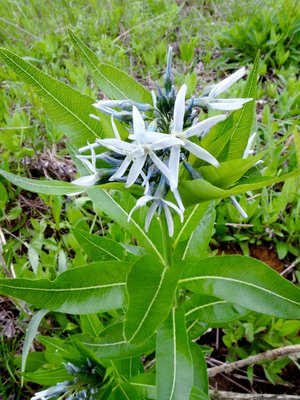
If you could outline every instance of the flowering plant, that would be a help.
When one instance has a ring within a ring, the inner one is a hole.
[[[34,336],[39,322],[47,311],[80,315],[82,333],[71,335],[65,340],[43,336],[38,339],[46,346],[46,352],[55,349],[56,360],[45,360],[45,366],[25,374],[25,378],[43,384],[43,373],[50,362],[52,371],[50,387],[35,395],[35,399],[49,399],[57,396],[73,398],[185,400],[209,398],[206,364],[201,349],[193,342],[211,326],[219,326],[247,314],[250,310],[286,318],[300,318],[300,290],[261,262],[248,257],[236,256],[208,257],[207,249],[214,224],[216,201],[228,197],[243,217],[248,217],[235,196],[298,175],[299,170],[280,176],[264,176],[259,167],[264,153],[249,157],[255,137],[253,133],[258,58],[248,78],[242,98],[221,98],[227,89],[247,72],[242,68],[197,97],[186,98],[187,87],[184,83],[177,92],[174,85],[171,64],[172,49],[169,49],[163,90],[157,83],[157,93],[151,93],[123,72],[98,60],[95,54],[71,32],[71,37],[97,84],[111,100],[95,101],[45,74],[9,51],[2,48],[0,56],[21,78],[40,91],[50,114],[67,136],[70,150],[82,176],[70,183],[51,180],[38,181],[17,176],[1,169],[1,176],[25,189],[49,195],[68,195],[86,192],[95,206],[131,235],[131,243],[122,243],[84,231],[75,226],[72,232],[91,262],[64,271],[51,281],[47,279],[0,279],[0,293],[16,297],[41,310],[34,316],[27,335],[22,367],[24,371],[30,342]],[[216,114],[207,117],[208,109]]]

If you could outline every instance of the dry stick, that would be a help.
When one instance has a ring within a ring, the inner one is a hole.
[[[283,394],[284,395],[270,394],[248,394],[232,392],[222,391],[215,391],[211,390],[209,391],[211,400],[299,400],[300,396],[289,395]]]
[[[298,345],[292,345],[272,350],[269,350],[259,354],[248,357],[245,359],[241,360],[231,363],[226,363],[220,366],[213,367],[208,369],[208,375],[210,378],[220,373],[228,373],[239,368],[243,368],[243,367],[263,361],[275,359],[289,355],[297,355],[297,357],[300,357],[300,344]]]

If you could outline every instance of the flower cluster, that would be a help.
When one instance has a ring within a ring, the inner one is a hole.
[[[177,94],[173,82],[171,66],[171,59],[172,49],[169,48],[167,67],[164,77],[165,94],[157,83],[157,95],[152,93],[153,104],[142,104],[127,100],[103,100],[94,104],[95,108],[102,112],[111,115],[111,122],[115,137],[101,139],[80,149],[78,157],[91,173],[72,182],[75,184],[89,186],[110,181],[119,181],[124,182],[127,188],[135,184],[141,185],[144,189],[144,195],[138,199],[136,204],[129,214],[129,219],[135,210],[152,202],[147,214],[145,225],[146,232],[155,213],[159,215],[164,212],[170,237],[174,234],[174,227],[171,210],[175,211],[183,221],[184,206],[178,190],[179,179],[181,172],[181,166],[186,169],[193,179],[197,173],[189,163],[189,157],[192,155],[218,168],[219,164],[218,160],[198,143],[214,125],[226,118],[226,114],[221,114],[199,121],[200,110],[210,108],[221,111],[227,111],[239,109],[247,102],[251,100],[247,98],[229,99],[222,99],[216,98],[246,73],[243,67],[213,87],[207,95],[201,97],[186,99],[187,85],[182,85]],[[115,119],[122,121],[128,125],[128,140],[122,140],[116,125]],[[97,155],[95,148],[101,148]],[[108,151],[100,152],[105,147]],[[167,200],[166,195],[173,200]],[[90,150],[90,154],[83,154]],[[101,163],[102,167],[96,167]]]

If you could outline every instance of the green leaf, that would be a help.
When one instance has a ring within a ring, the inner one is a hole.
[[[252,157],[245,159],[237,159],[224,162],[220,163],[220,166],[217,168],[213,166],[206,166],[199,168],[199,170],[204,179],[212,184],[221,188],[225,188],[231,186],[237,182],[258,160],[261,160],[265,152]]]
[[[34,372],[26,373],[23,375],[25,380],[28,381],[42,385],[49,386],[56,385],[58,382],[71,381],[74,379],[74,376],[70,375],[65,368],[61,367],[63,368],[49,369],[40,369]]]
[[[83,333],[86,333],[93,337],[97,337],[99,334],[104,328],[103,324],[101,323],[97,314],[82,314],[84,315],[80,315],[80,321],[81,329]]]
[[[208,257],[208,251],[209,245],[213,231],[214,227],[216,213],[215,206],[213,202],[211,202],[209,207],[206,210],[204,214],[198,224],[195,230],[191,233],[189,238],[185,244],[180,249],[181,253],[181,259],[191,259],[195,258],[199,259]]]
[[[120,99],[118,100],[129,99],[136,102],[152,104],[152,98],[151,93],[131,77],[124,72],[110,65],[100,62],[95,53],[80,39],[69,29],[69,33],[74,44],[80,55],[85,62],[95,82],[99,87],[111,99]]]
[[[194,293],[189,300],[184,303],[184,305],[186,320],[200,320],[198,321],[209,323],[210,326],[219,327],[229,322],[235,321],[241,317],[249,312],[246,308],[230,303],[225,300],[216,297],[198,294]]]
[[[198,202],[225,198],[234,195],[245,193],[245,192],[255,190],[278,183],[290,178],[295,177],[300,175],[300,167],[295,170],[277,177],[269,176],[256,177],[243,180],[243,182],[229,189],[222,189],[211,184],[203,179],[199,179],[190,181],[183,181],[179,187],[181,196],[185,204],[188,205],[194,204]]]
[[[74,335],[73,339],[79,340],[81,344],[93,350],[99,359],[121,359],[138,356],[154,350],[155,346],[155,338],[153,337],[139,344],[128,343],[124,338],[123,328],[123,324],[119,323],[110,326],[101,332],[98,338],[93,338],[89,336],[80,334],[81,335]]]
[[[255,114],[255,107],[256,93],[258,70],[259,62],[260,58],[260,54],[258,53],[255,60],[251,71],[248,77],[245,89],[242,97],[249,98],[253,98],[253,100],[246,103],[241,109],[234,111],[233,115],[234,121],[233,127],[231,131],[231,139],[229,143],[229,146],[227,155],[226,160],[230,160],[242,158],[244,152],[247,145],[248,140],[252,130]]]
[[[164,399],[177,400],[188,399],[193,385],[193,366],[186,329],[183,309],[173,307],[171,314],[157,333],[156,357],[157,385],[157,400],[166,400]]]
[[[63,195],[70,194],[78,192],[86,191],[86,187],[78,186],[68,182],[52,180],[42,180],[32,179],[24,177],[19,176],[3,170],[0,170],[0,174],[4,177],[10,182],[17,186],[29,191],[49,195]]]
[[[208,396],[208,380],[207,367],[205,359],[200,346],[197,344],[192,342],[189,344],[193,362],[193,387],[196,388],[204,393]],[[193,388],[192,391],[193,393]]]
[[[200,294],[205,294],[223,299],[254,311],[284,318],[296,319],[300,319],[300,289],[288,281],[262,262],[245,256],[218,256],[187,264],[180,282],[185,287],[193,292]]]
[[[127,279],[128,303],[128,310],[127,310],[124,330],[126,341],[134,343],[139,343],[144,341],[153,335],[159,326],[169,314],[180,273],[177,268],[165,268],[155,259],[148,256],[144,256],[135,263],[129,273]]]
[[[121,261],[125,256],[125,249],[119,243],[105,237],[92,234],[83,230],[72,228],[72,232],[78,242],[82,248],[92,261],[96,261],[105,259],[108,260],[114,260]]]
[[[204,202],[188,208],[185,211],[185,218],[183,224],[179,219],[174,221],[177,222],[174,237],[175,237],[173,245],[174,250],[176,249],[179,243],[188,239],[197,226],[203,215],[209,206],[210,202]],[[178,223],[178,228],[177,226]]]
[[[50,352],[55,355],[56,359],[60,359],[66,361],[77,362],[82,360],[81,356],[74,347],[68,344],[63,340],[56,337],[44,336],[39,336],[38,339],[46,348]]]
[[[130,210],[135,206],[136,200],[130,194],[125,192],[117,198],[110,192],[98,188],[94,188],[87,191],[94,204],[98,208],[110,217],[127,231],[131,233],[134,238],[138,241],[139,245],[144,247],[153,255],[163,262],[163,256],[160,249],[162,240],[161,238],[161,234],[158,234],[157,227],[157,222],[153,221],[153,226],[147,234],[144,229],[139,223],[140,219],[144,225],[145,210],[138,210],[130,219],[129,216]],[[156,234],[151,234],[152,231]]]
[[[120,383],[117,387],[113,389],[112,393],[109,397],[108,400],[142,400],[142,399],[138,394],[135,389],[130,383],[124,382]]]
[[[130,263],[118,262],[99,262],[67,270],[59,275],[53,282],[45,279],[38,280],[20,279],[0,279],[0,293],[6,295],[18,298],[38,308],[46,308],[52,311],[56,311],[73,314],[87,314],[124,307],[126,304],[126,294],[125,290],[126,280],[126,276],[130,267]]]
[[[92,119],[89,115],[95,111],[93,105],[94,99],[80,93],[62,82],[51,77],[10,51],[5,49],[0,49],[0,56],[5,63],[26,83],[30,85],[37,90],[39,95],[43,98],[49,114],[58,125],[63,132],[67,135],[72,145],[77,148],[86,145],[88,141],[93,142],[97,138],[102,136],[102,126],[99,121]]]
[[[190,396],[189,400],[210,400],[210,397],[206,394],[200,389],[196,387],[193,387],[191,392],[191,396]]]
[[[156,395],[155,374],[148,373],[146,374],[140,374],[133,377],[130,380],[131,385],[134,387],[137,392],[143,399],[145,398],[151,400],[156,400]]]
[[[44,309],[36,312],[33,316],[27,328],[23,347],[22,352],[22,357],[21,372],[25,372],[27,358],[34,339],[38,331],[38,327],[39,327],[41,321],[48,312],[49,311]],[[21,379],[21,385],[23,385],[23,376]]]

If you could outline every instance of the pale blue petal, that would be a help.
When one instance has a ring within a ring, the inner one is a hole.
[[[177,138],[170,135],[166,135],[169,136],[166,138],[153,143],[150,145],[151,149],[155,151],[155,150],[159,150],[174,146],[184,145],[184,142],[180,139]]]
[[[148,232],[148,230],[154,215],[160,203],[160,201],[158,200],[154,200],[154,201],[150,207],[146,216],[145,223],[145,231]]]
[[[116,179],[118,179],[122,177],[126,171],[131,162],[131,159],[129,157],[125,157],[125,158],[120,166],[116,172],[111,176],[109,180],[112,181]]]
[[[217,96],[225,91],[232,85],[241,78],[245,75],[245,67],[243,67],[231,75],[214,86],[212,90],[211,90],[209,94],[209,98],[213,98]]]
[[[108,148],[118,153],[123,154],[125,153],[123,152],[130,152],[137,147],[133,144],[132,143],[128,143],[119,139],[114,138],[108,139],[109,138],[105,139],[97,139],[97,143],[98,143],[104,147]]]
[[[208,118],[202,121],[191,127],[185,131],[184,132],[186,138],[188,138],[194,136],[199,136],[207,132],[213,126],[226,118],[226,115],[222,114],[223,115],[219,115],[212,117]]]
[[[230,196],[230,199],[235,208],[236,208],[243,218],[248,218],[248,215],[247,214],[240,205],[234,196]]]
[[[255,132],[249,137],[246,148],[243,155],[243,159],[246,159],[250,153],[251,152],[251,148],[253,144],[253,142],[256,136],[256,132]]]
[[[176,200],[180,210],[181,210],[183,213],[185,209],[180,195],[178,189],[175,189],[173,192],[173,194]]]
[[[167,205],[167,204],[164,203],[163,206],[165,214],[167,224],[168,228],[169,236],[172,237],[174,233],[174,225],[171,213]]]
[[[191,153],[198,157],[198,158],[203,160],[217,167],[219,166],[219,164],[218,160],[214,157],[207,151],[198,145],[189,141],[186,141],[185,144],[185,148]]]
[[[130,220],[132,215],[134,211],[146,205],[149,201],[153,200],[153,197],[148,195],[145,195],[143,196],[137,200],[136,204],[131,210],[128,216],[128,221]]]
[[[183,128],[185,109],[185,98],[187,87],[186,83],[182,85],[176,97],[174,108],[174,110],[173,131],[177,132],[181,132]]]
[[[214,100],[214,101],[209,103],[208,106],[209,108],[221,111],[230,111],[239,109],[246,103],[252,100],[253,99],[237,99],[234,101],[228,101],[224,99],[218,99],[218,101]]]
[[[141,114],[135,106],[133,106],[132,110],[133,122],[133,126],[134,134],[138,136],[142,136],[142,137],[146,134],[145,125],[144,121]]]
[[[99,179],[99,176],[96,174],[93,175],[83,176],[71,182],[72,184],[81,186],[85,186],[87,187],[95,185]]]
[[[145,155],[134,160],[129,172],[127,179],[126,186],[127,187],[131,186],[136,180],[140,174],[145,163],[147,157],[146,153]]]
[[[176,176],[172,174],[172,170],[171,172],[168,167],[157,157],[153,151],[151,151],[150,150],[149,155],[153,162],[156,166],[163,174],[168,180],[169,182],[170,187],[172,191],[177,187],[177,180]]]
[[[175,182],[175,187],[177,187],[178,183],[179,166],[180,160],[180,146],[172,146],[170,154],[169,162],[168,166],[170,171],[172,171],[172,175],[174,176]]]
[[[169,207],[170,207],[175,210],[180,217],[182,223],[183,221],[183,213],[176,205],[169,201],[165,200],[163,200],[163,204],[164,203]]]
[[[117,139],[121,140],[120,135],[116,126],[113,115],[111,115],[111,122],[115,136]]]

